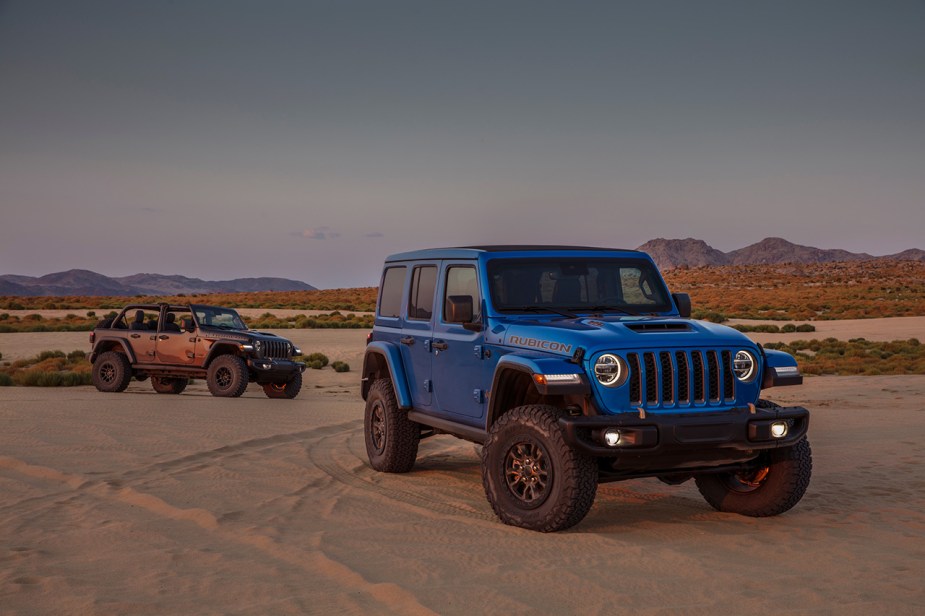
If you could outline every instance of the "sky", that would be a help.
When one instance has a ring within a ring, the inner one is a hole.
[[[775,235],[800,244],[882,255],[925,246],[925,1],[743,2],[351,1],[0,1],[0,273],[36,276],[78,267],[117,277],[146,271],[216,280],[255,276],[284,276],[324,288],[375,285],[385,255],[418,248],[477,244],[554,243],[635,248],[649,239],[694,237],[727,252]]]

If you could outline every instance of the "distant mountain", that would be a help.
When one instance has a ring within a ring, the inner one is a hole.
[[[651,240],[637,248],[651,255],[661,269],[724,265],[745,265],[795,263],[802,264],[850,261],[877,260],[906,260],[925,261],[925,251],[918,249],[911,249],[892,255],[877,257],[864,253],[854,253],[839,249],[822,249],[795,244],[781,238],[771,237],[746,247],[725,253],[713,248],[701,240],[691,238],[683,239],[660,239]]]
[[[841,261],[849,261],[870,260],[875,257],[865,253],[852,253],[848,251],[837,249],[826,250],[794,244],[781,238],[771,237],[746,247],[727,253],[731,264],[740,265],[788,263],[817,263]]]
[[[925,261],[925,250],[917,249],[909,249],[902,252],[884,258],[899,260],[921,261]]]
[[[647,253],[654,259],[661,269],[669,269],[682,266],[696,267],[705,266],[725,265],[729,263],[728,257],[725,253],[713,248],[701,240],[691,238],[683,239],[667,239],[657,238],[642,245],[637,249]]]
[[[315,290],[316,288],[303,282],[280,278],[242,278],[225,281],[209,281],[177,275],[139,274],[118,278],[112,278],[87,270],[74,269],[38,277],[15,275],[0,275],[0,295],[13,296],[121,296],[144,295],[168,295],[200,293],[233,293],[238,292]]]

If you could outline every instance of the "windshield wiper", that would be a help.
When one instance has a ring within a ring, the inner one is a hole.
[[[532,306],[505,307],[499,310],[503,312],[511,311],[522,312],[551,312],[569,318],[578,318],[578,316],[566,310],[552,307],[531,305]]]

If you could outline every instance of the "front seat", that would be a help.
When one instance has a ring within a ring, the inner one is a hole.
[[[141,310],[136,311],[134,321],[130,324],[129,329],[132,330],[146,330],[147,328],[144,321],[144,312]]]

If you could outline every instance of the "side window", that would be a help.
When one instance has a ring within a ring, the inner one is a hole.
[[[408,314],[409,319],[422,320],[430,320],[433,313],[433,306],[437,275],[437,268],[433,266],[420,266],[413,269]]]
[[[471,296],[473,303],[473,315],[477,316],[479,312],[481,304],[481,300],[478,285],[478,281],[475,268],[470,266],[452,266],[447,268],[445,288],[443,302],[443,317],[444,321],[449,321],[447,302],[447,297],[452,296]]]
[[[383,277],[382,287],[380,291],[379,308],[379,316],[386,317],[400,317],[402,293],[406,271],[406,267],[402,266],[400,267],[392,267],[386,269]]]

